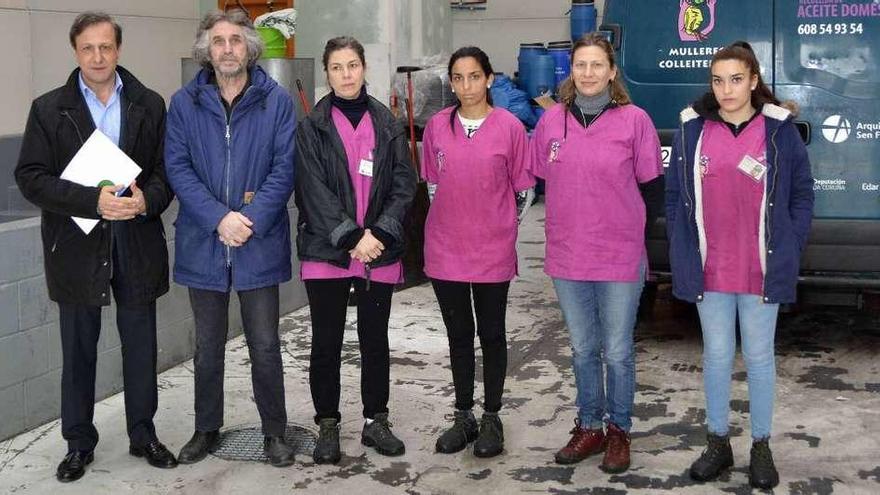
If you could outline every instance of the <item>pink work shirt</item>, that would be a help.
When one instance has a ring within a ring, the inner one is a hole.
[[[425,274],[434,279],[467,282],[501,282],[511,280],[517,273],[517,256],[515,247],[518,228],[515,193],[533,187],[534,179],[528,169],[527,137],[523,126],[516,117],[504,109],[494,108],[473,136],[469,139],[456,115],[450,128],[450,116],[455,108],[446,108],[433,116],[428,122],[423,139],[422,173],[425,180],[438,186],[428,213],[425,229]]]
[[[564,105],[558,104],[546,112],[538,123],[531,142],[531,166],[534,174],[545,179],[546,220],[545,224],[546,244],[545,273],[554,278],[581,281],[635,282],[640,279],[640,267],[646,260],[644,231],[646,210],[637,184],[650,181],[662,174],[661,152],[657,132],[650,118],[644,110],[632,104],[608,108],[585,129]],[[567,138],[564,130],[567,119]]]
[[[362,159],[372,161],[375,147],[375,134],[369,112],[365,113],[355,129],[339,108],[333,107],[331,111],[333,121],[343,143],[348,163],[349,172],[356,198],[356,221],[359,227],[363,227],[370,194],[372,180],[371,176],[360,173],[359,168]],[[348,269],[341,268],[326,262],[303,261],[301,265],[301,280],[349,278],[354,277],[367,278],[364,263],[352,258]],[[372,269],[370,279],[377,282],[397,284],[403,281],[401,261],[399,261],[393,264]]]
[[[704,268],[705,291],[762,295],[763,279],[759,255],[759,233],[761,205],[763,198],[765,180],[757,181],[737,170],[739,163],[748,155],[766,165],[765,117],[760,114],[735,137],[726,124],[707,120],[704,126],[701,151],[702,187],[703,218],[706,240],[706,260]]]

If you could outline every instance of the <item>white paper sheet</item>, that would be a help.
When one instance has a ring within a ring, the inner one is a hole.
[[[104,134],[97,128],[86,141],[61,174],[60,178],[86,186],[98,187],[102,181],[109,181],[115,185],[123,185],[128,186],[140,173],[142,169]],[[77,217],[71,217],[85,234],[89,234],[100,220]]]

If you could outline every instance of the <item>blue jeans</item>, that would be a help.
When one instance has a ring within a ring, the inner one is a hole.
[[[553,279],[556,292],[570,334],[577,394],[578,417],[582,426],[597,429],[602,427],[606,418],[620,429],[628,432],[631,428],[635,386],[635,368],[633,335],[640,296],[645,278],[642,274],[642,279],[636,282],[599,282]],[[603,363],[606,369],[603,378]]]
[[[697,304],[703,335],[703,361],[708,429],[710,433],[723,436],[727,435],[731,384],[731,376],[736,348],[735,324],[738,314],[743,356],[747,370],[751,434],[755,440],[770,437],[776,375],[774,348],[775,330],[779,304],[764,304],[758,295],[706,292],[702,301]]]

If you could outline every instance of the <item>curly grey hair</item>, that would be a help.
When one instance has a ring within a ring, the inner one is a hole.
[[[210,52],[210,42],[209,31],[218,23],[224,21],[241,27],[247,47],[248,58],[247,65],[249,69],[253,67],[262,54],[264,47],[262,39],[256,31],[252,22],[245,12],[239,9],[234,9],[227,12],[218,10],[210,12],[204,16],[200,23],[193,48],[192,54],[195,61],[205,68],[212,68]]]

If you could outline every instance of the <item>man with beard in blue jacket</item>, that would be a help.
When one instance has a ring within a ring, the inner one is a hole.
[[[179,454],[180,463],[198,462],[216,447],[223,420],[223,378],[230,292],[236,290],[241,304],[242,321],[250,355],[254,394],[265,438],[264,451],[271,465],[281,467],[293,464],[294,451],[283,439],[287,421],[278,330],[279,316],[279,284],[291,279],[291,252],[287,203],[293,189],[293,169],[295,116],[291,96],[256,65],[263,47],[251,21],[241,10],[208,13],[201,22],[192,54],[203,68],[192,81],[173,96],[168,115],[165,152],[168,180],[181,202],[176,224],[174,281],[188,287],[195,323],[195,433]]]

